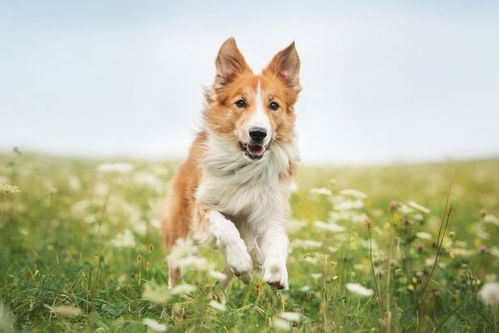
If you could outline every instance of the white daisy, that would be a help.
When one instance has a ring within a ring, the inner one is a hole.
[[[312,188],[311,190],[310,188],[310,193],[315,194],[327,196],[331,196],[332,194],[332,193],[329,189],[325,188]]]
[[[347,283],[346,286],[347,290],[357,295],[367,297],[372,296],[374,293],[374,291],[370,289],[368,289],[361,285],[356,283]]]
[[[111,240],[111,244],[116,247],[135,247],[135,239],[133,234],[130,230],[126,229],[123,233],[117,235]]]
[[[334,223],[328,223],[321,221],[316,221],[312,224],[314,224],[314,226],[320,229],[329,231],[334,232],[343,232],[345,229],[345,227],[338,225]]]
[[[298,322],[300,321],[302,316],[300,313],[294,312],[283,312],[279,314],[281,318],[287,320],[287,321]]]
[[[358,199],[363,199],[367,198],[367,195],[364,193],[360,191],[353,189],[345,189],[340,191],[340,194],[345,196],[349,196]]]
[[[150,329],[157,332],[162,332],[166,331],[167,327],[165,324],[158,323],[157,321],[149,318],[144,318],[143,320],[143,324],[144,324]]]

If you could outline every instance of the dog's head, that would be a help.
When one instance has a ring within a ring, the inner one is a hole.
[[[248,158],[252,160],[259,160],[263,158],[268,150],[272,149],[272,145],[281,142],[289,142],[293,139],[295,118],[294,106],[300,90],[299,76],[300,62],[294,43],[277,53],[266,68],[259,75],[255,75],[246,63],[244,57],[238,49],[234,38],[229,38],[220,48],[216,61],[216,78],[211,90],[207,94],[207,107],[204,113],[204,120],[209,129],[221,139],[238,148]]]

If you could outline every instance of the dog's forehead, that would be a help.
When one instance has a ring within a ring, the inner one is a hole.
[[[237,94],[241,94],[244,96],[252,96],[256,93],[259,83],[259,78],[254,75],[246,76],[237,78],[228,88],[230,89],[226,90],[233,95]]]
[[[226,91],[230,96],[241,96],[248,99],[259,98],[263,99],[267,99],[271,96],[278,96],[282,88],[282,83],[276,78],[272,77],[268,77],[264,75],[248,75],[242,76],[236,79]]]
[[[262,95],[267,96],[272,96],[279,95],[279,93],[283,88],[282,84],[278,79],[261,75],[259,78],[259,85]]]
[[[262,97],[275,94],[279,89],[279,82],[274,82],[274,80],[265,77],[261,75],[257,76],[255,75],[252,80],[250,85],[246,85],[242,87],[243,91],[247,94],[256,97]]]

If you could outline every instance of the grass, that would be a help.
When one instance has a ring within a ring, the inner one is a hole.
[[[111,171],[128,166],[103,166],[101,161],[13,153],[0,155],[0,184],[17,185],[22,192],[0,194],[0,331],[31,331],[142,332],[155,329],[144,324],[144,319],[149,318],[167,326],[167,332],[269,332],[288,329],[299,332],[491,332],[497,331],[493,307],[485,305],[476,295],[484,282],[496,280],[499,273],[498,254],[499,221],[499,159],[463,162],[375,167],[301,167],[296,189],[291,197],[292,209],[290,237],[292,248],[288,265],[291,286],[289,291],[274,291],[256,277],[248,285],[235,279],[224,293],[217,278],[211,277],[203,268],[190,270],[181,278],[181,283],[196,286],[196,291],[173,294],[166,288],[166,264],[155,216],[155,208],[165,195],[168,181],[175,170],[174,164],[145,161],[129,161],[134,170]],[[221,257],[215,249],[201,249],[195,256],[204,260],[215,270],[223,270]],[[372,296],[362,296],[347,290],[348,282],[363,285]],[[453,210],[445,227],[446,199],[452,178],[453,182],[449,200]],[[282,319],[282,312],[300,313],[300,319]],[[225,312],[210,305],[210,300],[225,305]]]

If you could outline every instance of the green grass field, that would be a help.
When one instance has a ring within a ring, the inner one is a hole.
[[[16,185],[21,192],[3,185],[0,197],[0,331],[54,332],[60,331],[109,332],[142,332],[155,330],[173,332],[269,332],[287,329],[302,332],[497,332],[497,305],[486,305],[477,294],[484,283],[497,280],[499,272],[499,160],[374,167],[302,167],[291,199],[292,213],[290,228],[291,250],[288,263],[290,291],[274,291],[257,277],[248,284],[233,279],[225,293],[221,286],[222,259],[215,249],[201,249],[195,254],[187,251],[192,264],[175,290],[166,290],[166,254],[162,246],[155,212],[167,190],[167,184],[175,169],[175,164],[150,161],[121,161],[129,164],[105,164],[101,161],[13,153],[0,155],[0,184]],[[449,202],[452,209],[447,226],[445,217],[447,192],[453,178]]]

